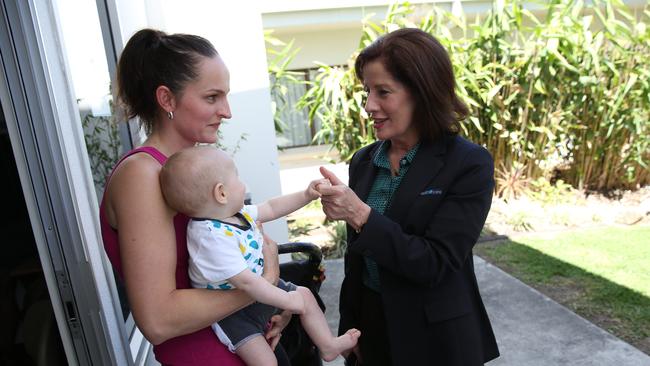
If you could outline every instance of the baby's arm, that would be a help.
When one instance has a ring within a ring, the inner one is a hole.
[[[305,310],[305,306],[303,298],[297,291],[293,291],[287,292],[269,283],[261,277],[256,275],[251,270],[247,269],[228,279],[235,287],[244,291],[256,301],[289,311],[296,314],[302,314]]]
[[[293,193],[273,198],[258,205],[258,215],[257,220],[261,222],[266,222],[274,220],[297,210],[316,198],[320,197],[320,195],[316,188],[319,184],[329,184],[328,179],[319,179],[311,182],[307,188],[303,191]]]

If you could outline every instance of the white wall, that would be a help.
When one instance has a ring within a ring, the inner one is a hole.
[[[362,34],[362,19],[367,16],[371,16],[374,21],[379,22],[385,15],[387,7],[358,8],[321,9],[267,13],[263,14],[263,24],[265,29],[273,30],[272,36],[288,43],[293,40],[295,49],[300,49],[288,67],[290,69],[317,68],[316,61],[330,65],[339,65],[344,64],[358,47],[360,38]],[[279,50],[282,47],[275,47]]]
[[[287,43],[294,39],[294,47],[299,48],[298,52],[293,60],[289,65],[289,69],[294,69],[313,68],[317,67],[316,61],[330,65],[341,65],[346,63],[354,51],[357,50],[362,31],[361,26],[353,28],[344,28],[320,30],[297,31],[294,33],[281,33],[274,36]]]
[[[296,2],[271,1],[264,4],[263,23],[265,29],[273,30],[273,36],[287,43],[293,40],[295,48],[300,50],[287,68],[291,69],[314,68],[316,61],[330,65],[341,65],[346,63],[354,51],[358,49],[362,32],[363,20],[367,18],[378,25],[385,17],[390,1],[386,0],[358,0],[343,6],[339,4],[335,1],[328,5],[318,0]],[[452,0],[436,1],[438,5],[450,9]],[[419,13],[425,13],[431,8],[431,4],[420,5]]]

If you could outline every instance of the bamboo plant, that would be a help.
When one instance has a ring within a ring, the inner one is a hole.
[[[470,21],[462,12],[454,14],[435,6],[423,17],[421,9],[408,3],[392,5],[380,25],[365,19],[359,50],[381,35],[401,27],[417,27],[434,35],[449,51],[455,70],[458,92],[471,109],[470,117],[462,123],[462,135],[488,148],[501,170],[497,172],[497,192],[511,191],[498,185],[512,182],[511,174],[517,174],[523,182],[540,178],[561,179],[576,187],[597,190],[637,188],[650,182],[648,166],[650,138],[650,29],[647,24],[650,17],[648,8],[633,13],[619,0],[599,0],[586,5],[583,1],[557,0],[539,5],[534,13],[519,0],[494,0],[491,11]],[[320,63],[318,75],[296,107],[309,109],[310,120],[321,119],[322,127],[315,139],[330,143],[340,152],[342,161],[348,161],[355,151],[374,140],[371,122],[363,109],[364,91],[354,74],[353,66],[358,50],[352,54],[346,67],[331,67]]]

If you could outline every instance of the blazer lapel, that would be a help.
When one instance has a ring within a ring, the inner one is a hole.
[[[350,177],[350,188],[352,188],[360,199],[365,202],[368,196],[371,187],[377,173],[377,168],[374,166],[373,161],[375,155],[381,143],[375,143],[375,146],[370,146],[368,152],[356,165],[354,169],[354,177]]]
[[[447,139],[443,138],[433,143],[422,142],[414,159],[406,174],[392,198],[390,206],[385,215],[400,223],[402,219],[406,217],[408,210],[417,197],[427,185],[431,181],[432,181],[444,165],[443,157],[446,150]]]

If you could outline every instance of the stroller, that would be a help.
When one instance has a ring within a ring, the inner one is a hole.
[[[324,269],[322,265],[322,254],[320,248],[312,243],[300,242],[296,242],[277,245],[279,254],[294,253],[302,253],[307,255],[306,259],[295,260],[285,263],[280,264],[280,277],[285,280],[310,289],[319,305],[322,310],[325,311],[325,306],[318,293],[325,278]],[[293,316],[287,327],[282,331],[283,335],[279,341],[286,352],[291,362],[292,366],[322,366],[322,361],[318,350],[300,324],[300,320],[297,316]]]

